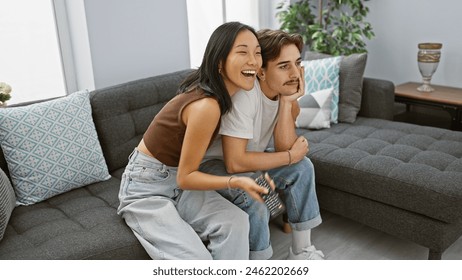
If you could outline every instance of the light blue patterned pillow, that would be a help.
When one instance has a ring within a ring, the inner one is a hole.
[[[339,92],[339,71],[341,59],[341,55],[336,57],[306,61],[302,61],[302,65],[305,69],[305,95],[322,90],[333,88],[333,91],[331,105],[331,123],[338,123],[338,114]]]
[[[110,178],[106,164],[93,121],[88,91],[81,91],[62,98],[26,106],[5,108],[0,110],[0,139],[5,158],[7,162],[16,196],[16,205],[30,205],[79,187]]]

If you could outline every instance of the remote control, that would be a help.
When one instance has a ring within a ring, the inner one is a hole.
[[[269,183],[264,176],[262,172],[255,180],[255,182],[261,186],[266,188],[268,189],[268,193],[266,194],[262,194],[262,197],[270,212],[270,219],[272,219],[283,213],[286,209],[284,203],[279,196],[277,192],[274,191],[271,187]]]

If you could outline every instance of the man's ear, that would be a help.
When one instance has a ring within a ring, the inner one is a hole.
[[[259,79],[259,80],[264,81],[265,81],[266,77],[266,73],[264,72],[266,72],[264,68],[260,68],[258,71],[257,75]]]

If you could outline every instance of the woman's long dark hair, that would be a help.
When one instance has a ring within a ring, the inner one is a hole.
[[[179,93],[184,93],[198,87],[205,91],[205,93],[216,98],[219,103],[222,116],[232,107],[231,99],[222,77],[219,72],[219,65],[222,64],[223,70],[224,68],[226,60],[231,50],[235,40],[239,32],[245,29],[251,31],[257,39],[257,34],[253,28],[239,22],[229,22],[221,25],[212,33],[205,50],[202,62],[199,68],[187,77],[181,84],[179,88]]]

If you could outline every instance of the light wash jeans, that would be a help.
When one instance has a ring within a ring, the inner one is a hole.
[[[284,190],[288,219],[292,229],[299,231],[308,230],[317,226],[322,222],[315,187],[314,167],[311,161],[306,157],[299,162],[289,166],[285,166],[273,169],[267,171],[272,179],[273,179],[277,189]],[[250,229],[249,239],[250,245],[250,259],[269,259],[273,254],[270,239],[269,221],[270,217],[269,211],[265,205],[254,200],[246,193],[240,189],[220,190],[220,194],[241,208],[249,215]],[[203,163],[200,168],[201,171],[218,175],[225,175],[227,174],[223,160],[210,160]],[[238,175],[252,176],[252,172]]]
[[[117,213],[123,217],[151,258],[156,259],[249,259],[249,226],[248,215],[214,191],[184,191],[178,188],[176,181],[177,168],[168,167],[154,158],[144,154],[135,149],[123,174],[119,194],[120,205]],[[206,248],[204,241],[208,242]]]

